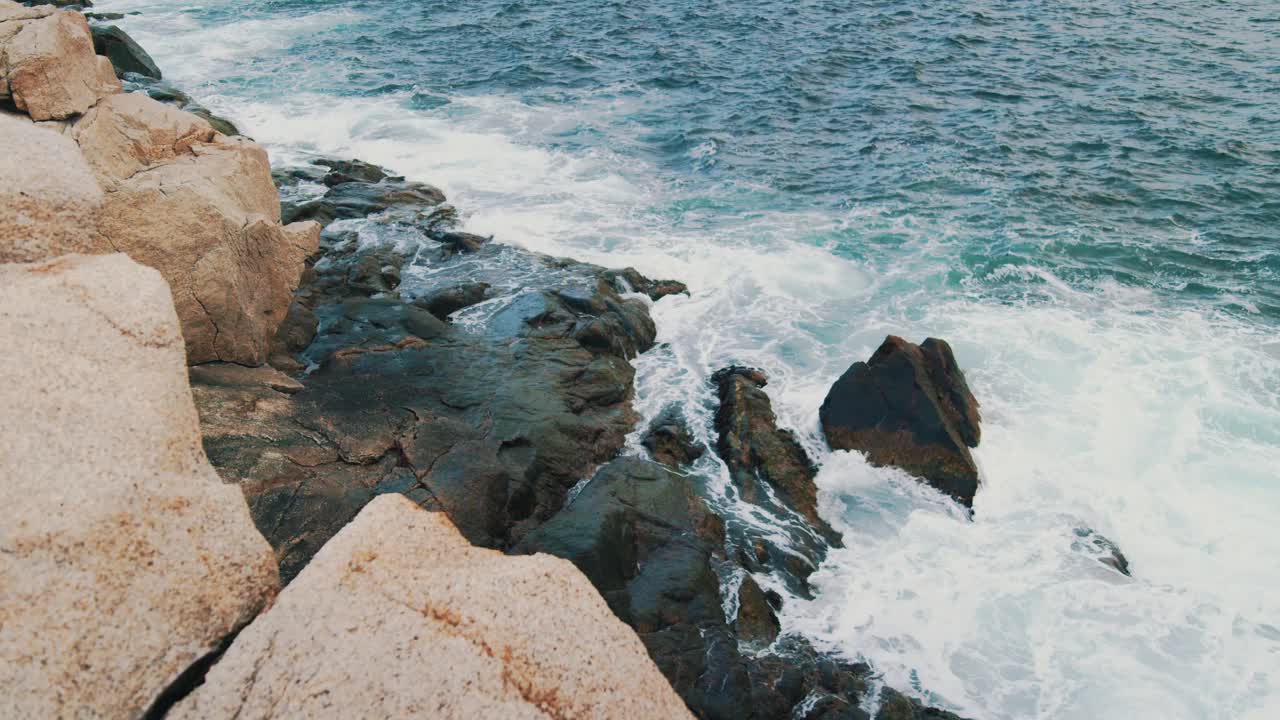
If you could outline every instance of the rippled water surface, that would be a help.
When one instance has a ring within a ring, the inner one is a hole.
[[[687,404],[708,436],[711,401],[705,377],[728,361],[767,368],[775,407],[820,461],[824,507],[849,539],[816,576],[819,598],[788,603],[783,623],[837,650],[870,660],[887,680],[976,718],[1280,718],[1280,256],[1280,6],[1273,2],[902,1],[411,2],[98,0],[100,10],[142,11],[120,23],[150,50],[170,78],[237,122],[282,160],[316,152],[351,154],[440,185],[465,214],[468,227],[505,242],[686,280],[694,294],[655,305],[663,346],[639,360],[638,404],[649,415],[671,400]],[[949,338],[984,408],[983,474],[974,523],[909,478],[824,448],[816,410],[827,388],[852,360],[867,357],[886,333]],[[1134,578],[1118,576],[1080,552],[1073,529],[1086,525],[1117,541],[1132,562]],[[712,498],[731,514],[742,510],[727,485]]]

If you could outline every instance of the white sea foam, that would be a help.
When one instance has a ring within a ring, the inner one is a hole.
[[[857,206],[844,214],[758,209],[747,187],[682,186],[628,155],[625,137],[610,151],[570,153],[548,150],[550,136],[581,123],[604,128],[637,100],[584,101],[580,106],[531,107],[512,97],[457,97],[433,111],[409,111],[403,97],[335,99],[300,88],[287,96],[257,97],[252,89],[200,99],[236,120],[280,161],[320,153],[358,156],[441,186],[464,214],[467,228],[509,243],[686,281],[694,293],[654,304],[661,346],[638,360],[637,407],[649,418],[671,401],[686,406],[700,440],[712,445],[709,372],[733,361],[765,368],[777,415],[823,463],[819,481],[826,515],[848,538],[813,579],[821,592],[815,602],[788,601],[783,623],[843,652],[868,658],[894,686],[930,692],[930,699],[981,718],[1280,718],[1280,423],[1280,343],[1265,329],[1203,311],[1163,306],[1151,292],[1105,283],[1086,288],[1070,285],[1048,269],[1008,266],[958,292],[944,281],[960,250],[953,229]],[[868,467],[857,454],[827,452],[817,430],[817,409],[830,383],[854,360],[866,358],[888,332],[919,340],[931,334],[950,340],[984,409],[983,443],[976,453],[985,475],[972,523],[948,501],[897,471]],[[320,12],[282,22],[248,20],[201,28],[176,6],[145,0],[101,0],[101,10],[145,10],[124,22],[176,81],[192,83],[291,42],[291,38],[354,20],[350,13]],[[1124,578],[1073,547],[1075,527],[1091,527],[1117,543],[1132,562],[1134,578]],[[857,259],[834,255],[829,238],[887,235],[901,240],[888,250],[872,244]],[[1017,302],[983,295],[982,284],[1016,276],[1026,279],[1028,295]],[[734,510],[724,470],[710,453],[702,467],[716,473],[712,495]],[[764,524],[748,507],[737,507],[745,522]]]

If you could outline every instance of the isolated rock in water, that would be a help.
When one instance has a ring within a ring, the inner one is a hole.
[[[1087,554],[1093,557],[1103,564],[1126,576],[1131,576],[1129,563],[1126,557],[1117,545],[1108,538],[1089,528],[1080,527],[1073,530],[1075,538],[1072,543],[1073,549]]]
[[[104,96],[120,92],[121,87],[108,60],[95,54],[88,24],[82,14],[43,8],[28,8],[7,0],[0,0],[0,99],[10,98],[15,106],[38,121],[67,118],[83,113]]]
[[[720,405],[715,418],[715,425],[719,435],[717,449],[746,501],[763,504],[767,495],[757,484],[761,481],[769,483],[788,506],[801,515],[829,541],[838,542],[838,535],[819,517],[817,508],[816,469],[792,433],[777,427],[770,400],[763,389],[768,379],[759,369],[731,366],[715,372],[711,381],[717,389]]]
[[[172,718],[348,716],[467,718],[688,718],[689,713],[650,661],[632,631],[618,621],[588,582],[569,563],[544,555],[516,558],[469,546],[443,514],[425,512],[404,498],[392,495],[374,500],[319,552],[308,568],[281,594],[274,606],[245,629],[195,692],[173,709]]]
[[[968,449],[980,443],[980,407],[971,393],[947,342],[931,338],[918,345],[890,335],[867,363],[856,362],[833,385],[819,411],[823,430],[831,448],[863,452],[872,464],[900,467],[970,508],[979,483],[977,467]]]
[[[254,528],[239,488],[222,483],[206,460],[187,382],[183,341],[167,286],[158,273],[115,254],[103,256],[66,256],[43,263],[0,265],[0,364],[5,373],[0,402],[8,411],[0,414],[0,482],[7,505],[0,517],[0,670],[0,717],[138,717],[181,672],[260,611],[279,587],[275,559],[267,543]]]
[[[109,59],[117,77],[123,77],[125,73],[134,73],[156,79],[162,79],[162,73],[154,61],[146,51],[123,30],[116,26],[92,26],[91,31],[95,52]]]
[[[265,150],[250,141],[218,135],[204,121],[137,93],[107,98],[71,128],[107,193],[98,229],[113,247],[162,272],[171,287],[187,344],[189,364],[220,360],[258,366],[266,361],[273,338],[286,313],[306,260],[318,247],[319,227],[313,223],[279,225],[279,197],[272,182]]]
[[[676,468],[691,464],[705,453],[705,448],[697,442],[690,430],[680,406],[674,404],[667,407],[651,422],[641,442],[657,462]]]
[[[107,252],[111,249],[93,230],[104,196],[85,160],[73,140],[51,129],[39,126],[23,116],[0,112],[0,137],[4,138],[4,148],[0,155],[0,262],[28,262],[72,252],[85,253]]]
[[[327,186],[331,187],[349,182],[376,183],[386,179],[403,180],[403,177],[390,175],[384,168],[356,159],[347,160],[322,158],[313,161],[314,165],[327,168],[328,172],[323,175],[322,182]]]

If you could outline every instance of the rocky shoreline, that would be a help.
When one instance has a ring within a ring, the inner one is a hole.
[[[842,538],[818,513],[815,464],[789,430],[778,427],[761,370],[734,366],[715,373],[715,448],[697,446],[679,407],[667,408],[644,432],[645,458],[625,446],[641,418],[632,407],[636,357],[656,343],[650,306],[689,290],[677,281],[540,255],[461,231],[443,192],[355,158],[315,158],[312,164],[271,168],[264,150],[160,79],[159,68],[122,31],[93,31],[80,13],[0,0],[0,132],[13,152],[0,166],[0,286],[5,366],[21,370],[9,388],[0,435],[0,475],[22,501],[0,531],[2,682],[25,691],[5,699],[5,716],[289,717],[302,715],[809,718],[956,718],[881,685],[871,668],[824,653],[780,626],[781,592],[809,597],[808,577]],[[979,442],[978,407],[946,342],[889,339],[868,363],[857,363],[834,385],[821,413],[830,446],[864,452],[872,463],[900,466],[971,507],[979,476],[968,450]],[[707,505],[693,463],[709,451],[721,458],[739,495],[778,523],[769,535],[728,523]]]

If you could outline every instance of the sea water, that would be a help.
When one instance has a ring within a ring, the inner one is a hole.
[[[685,280],[693,293],[654,305],[661,346],[638,360],[637,405],[649,417],[671,401],[685,405],[702,440],[711,441],[709,373],[731,362],[763,367],[781,424],[795,430],[818,463],[823,513],[847,538],[814,577],[816,600],[788,600],[782,622],[827,649],[870,661],[888,683],[975,718],[1268,719],[1280,717],[1280,9],[1266,0],[1025,0],[699,0],[610,1],[98,0],[97,11],[142,12],[117,22],[146,47],[173,81],[289,162],[318,153],[359,157],[440,186],[463,212],[465,228],[517,246]],[[949,339],[983,409],[982,484],[971,523],[953,504],[905,475],[824,447],[816,412],[832,380],[889,334]],[[1079,527],[1105,534],[1130,558],[1133,578],[1123,577],[1080,550]],[[723,481],[711,501],[753,523]]]

